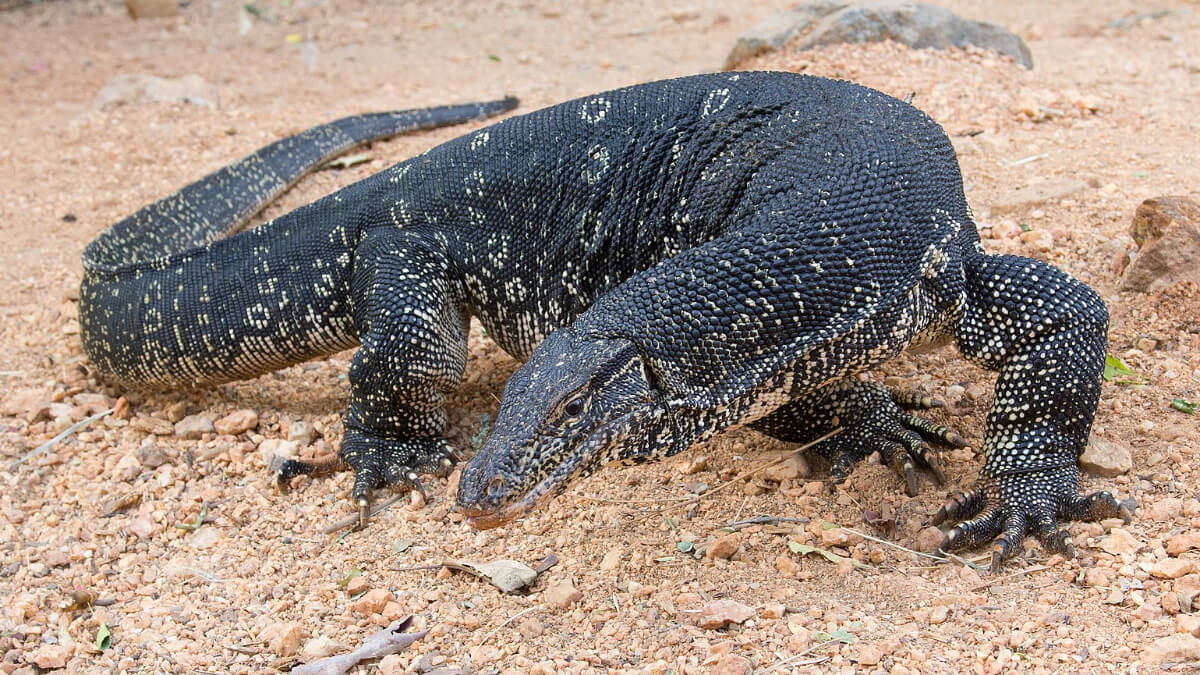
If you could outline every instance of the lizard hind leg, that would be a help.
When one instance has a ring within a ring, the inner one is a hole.
[[[840,426],[843,431],[813,447],[813,452],[829,460],[834,480],[844,480],[858,462],[875,452],[904,480],[906,493],[914,497],[918,488],[916,467],[927,468],[940,486],[945,483],[945,475],[928,442],[940,442],[961,447],[967,444],[957,433],[906,411],[901,407],[924,408],[937,407],[937,402],[922,396],[895,393],[882,385],[851,380],[843,380],[793,400],[769,415],[753,423],[752,427],[771,436],[790,442],[808,442]]]

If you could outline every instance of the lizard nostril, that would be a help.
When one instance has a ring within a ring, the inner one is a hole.
[[[504,478],[500,476],[496,476],[489,481],[487,485],[487,495],[492,498],[497,498],[502,495],[505,487],[505,482]]]

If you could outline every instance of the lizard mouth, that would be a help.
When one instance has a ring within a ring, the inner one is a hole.
[[[468,525],[477,530],[487,530],[502,526],[527,513],[552,498],[554,494],[547,494],[540,498],[533,498],[527,497],[507,505],[499,509],[489,511],[482,509],[462,508],[462,512],[467,516],[466,521]]]
[[[468,525],[478,530],[485,530],[501,526],[543,505],[563,490],[576,472],[576,463],[572,462],[570,466],[561,465],[520,498],[496,508],[484,508],[473,506],[459,507],[466,516]]]
[[[465,514],[468,525],[479,530],[491,529],[505,524],[543,505],[565,490],[569,483],[576,478],[587,474],[604,463],[612,448],[626,435],[638,416],[638,411],[633,411],[591,432],[572,450],[564,460],[539,482],[517,499],[494,506],[460,505],[460,511]]]

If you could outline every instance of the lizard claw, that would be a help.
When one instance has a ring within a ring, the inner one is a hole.
[[[1120,503],[1109,492],[1097,492],[1086,495],[1077,495],[1078,468],[1072,465],[1030,472],[983,479],[981,488],[971,493],[953,495],[931,520],[935,526],[954,520],[968,519],[949,530],[944,548],[948,551],[973,548],[992,541],[992,571],[997,570],[1004,561],[1019,551],[1025,535],[1033,535],[1048,552],[1074,557],[1075,551],[1069,532],[1059,528],[1058,519],[1093,521],[1119,516],[1127,521],[1132,518],[1132,508]]]
[[[281,491],[286,491],[291,478],[298,475],[323,475],[349,467],[355,474],[351,495],[359,514],[358,529],[365,527],[369,519],[371,493],[378,488],[389,487],[399,491],[416,491],[428,502],[428,494],[419,479],[419,473],[446,475],[459,459],[448,442],[441,439],[396,440],[375,438],[354,430],[347,429],[338,458],[316,462],[288,460],[282,464],[276,473],[276,483]]]
[[[859,384],[843,406],[839,421],[844,428],[843,432],[816,446],[813,451],[830,460],[834,477],[839,481],[848,476],[854,464],[874,452],[904,480],[906,495],[916,496],[918,492],[917,466],[928,468],[938,486],[946,484],[945,474],[928,441],[940,442],[958,447],[965,447],[968,443],[956,432],[906,411],[901,408],[927,409],[941,406],[940,401],[911,393],[896,393],[881,385]]]

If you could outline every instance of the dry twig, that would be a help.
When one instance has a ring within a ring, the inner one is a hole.
[[[1020,570],[998,577],[989,580],[988,582],[980,584],[970,589],[971,592],[982,590],[1012,578],[1039,572],[1051,568],[1047,565],[1038,565],[1026,569]]]
[[[748,471],[690,498],[684,503],[660,509],[643,511],[642,515],[648,517],[663,514],[691,504],[722,490],[736,483],[745,481],[749,477],[753,476],[770,467],[783,462],[800,453],[836,435],[842,431],[843,427],[839,427],[816,439],[800,446],[793,451],[773,460],[763,462]],[[679,501],[675,497],[673,501]]]
[[[114,409],[109,409],[86,418],[72,425],[56,436],[25,455],[11,464],[9,468],[11,470],[16,468],[30,459],[47,451],[57,443],[75,433],[81,429],[102,418],[113,413]]]
[[[517,619],[522,616],[533,611],[544,608],[539,604],[525,609],[517,613],[495,628],[490,631],[484,637],[481,641],[480,645],[486,644],[490,638],[494,636],[497,632]]]
[[[360,516],[356,513],[325,526],[321,531],[325,534],[331,534],[357,524]],[[368,519],[387,509],[407,496],[402,494],[400,495],[395,495],[386,500],[375,505],[369,512]]]

